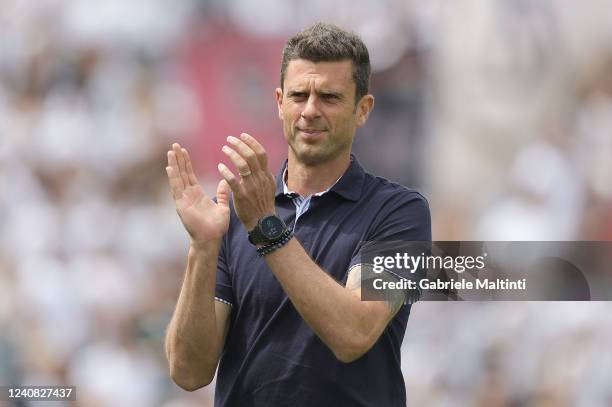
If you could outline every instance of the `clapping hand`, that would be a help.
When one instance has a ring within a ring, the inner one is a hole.
[[[247,231],[251,231],[257,224],[258,220],[269,214],[275,214],[275,199],[276,183],[275,178],[268,168],[267,155],[264,149],[256,139],[248,134],[242,133],[239,138],[231,136],[227,138],[228,146],[223,146],[222,150],[238,170],[239,178],[223,163],[218,164],[218,170],[233,192],[234,206],[238,217],[244,225]]]
[[[206,194],[198,182],[194,172],[188,152],[177,143],[173,143],[172,150],[167,152],[168,162],[166,169],[171,190],[176,206],[177,213],[190,236],[192,245],[202,246],[212,242],[219,242],[228,229],[230,216],[229,200],[231,191],[230,187],[224,179],[220,181],[217,188],[217,199],[216,203]]]

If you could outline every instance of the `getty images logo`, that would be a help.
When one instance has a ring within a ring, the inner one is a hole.
[[[458,273],[462,273],[467,270],[482,270],[485,266],[485,260],[487,253],[477,256],[454,256],[426,255],[422,253],[416,257],[407,253],[397,253],[393,256],[375,256],[373,259],[373,272],[378,274],[386,270],[404,270],[413,273],[420,269],[424,269],[453,270]]]

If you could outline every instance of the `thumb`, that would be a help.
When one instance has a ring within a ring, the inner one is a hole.
[[[228,183],[224,179],[219,182],[217,189],[216,195],[218,204],[223,205],[221,206],[229,207],[229,203],[231,191],[231,189]]]

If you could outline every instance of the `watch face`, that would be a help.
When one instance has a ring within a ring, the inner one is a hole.
[[[261,231],[264,236],[268,239],[275,239],[279,237],[283,233],[284,229],[284,225],[281,219],[275,216],[268,216],[261,221]]]

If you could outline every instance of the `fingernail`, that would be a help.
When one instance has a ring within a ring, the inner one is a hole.
[[[238,140],[236,137],[232,136],[228,136],[226,140],[229,142],[234,142]]]
[[[229,147],[224,145],[222,148],[222,151],[227,152],[229,152],[230,148],[229,150]]]
[[[244,140],[248,138],[248,135],[245,133],[241,133],[240,137]]]

